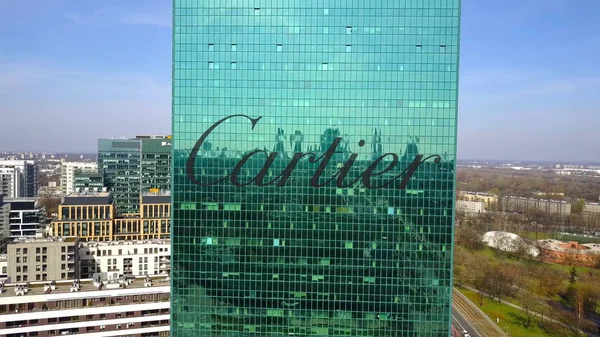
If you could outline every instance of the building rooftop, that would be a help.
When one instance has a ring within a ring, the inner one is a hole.
[[[590,243],[580,244],[576,242],[572,241],[568,242],[563,242],[558,240],[550,239],[543,240],[539,240],[540,244],[544,249],[556,251],[567,252],[571,252],[575,249],[577,253],[584,254],[600,254],[600,244],[594,243]],[[578,247],[579,245],[579,249],[572,247]]]
[[[35,210],[39,208],[36,205],[37,198],[33,197],[31,198],[4,198],[4,203],[9,203],[11,206],[11,211],[28,210]]]
[[[132,278],[129,284],[124,285],[123,279],[108,280],[104,280],[101,287],[91,279],[83,279],[79,280],[79,288],[78,293],[85,292],[93,292],[109,290],[112,293],[107,296],[115,296],[113,291],[136,289],[143,288],[147,288],[145,276],[136,276]],[[24,300],[28,297],[37,295],[60,294],[72,293],[72,287],[75,280],[62,280],[54,282],[55,290],[48,289],[52,281],[34,282],[29,282],[27,287],[28,291],[24,296],[18,296]],[[15,292],[15,286],[24,286],[28,283],[23,282],[11,283],[9,278],[4,286],[5,291],[0,294],[0,304],[2,300],[17,296]],[[168,275],[163,274],[161,275],[149,275],[153,287],[170,286],[170,280]],[[85,297],[84,294],[79,297]]]
[[[91,241],[81,242],[81,247],[95,247],[116,246],[126,246],[144,244],[154,244],[158,245],[163,244],[169,244],[171,240],[167,239],[155,239],[151,240],[139,240],[117,241]]]
[[[146,204],[156,204],[171,203],[171,197],[169,192],[164,192],[161,194],[143,194],[142,197],[141,203]]]
[[[24,237],[16,238],[10,243],[12,244],[23,243],[39,243],[58,242],[62,242],[73,243],[77,242],[78,238],[79,237],[73,236],[66,236],[62,237]]]
[[[113,199],[111,192],[91,192],[74,192],[66,196],[63,201],[62,205],[105,205],[112,204]]]

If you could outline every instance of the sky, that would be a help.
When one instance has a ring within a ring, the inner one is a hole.
[[[0,151],[96,152],[98,138],[129,137],[141,134],[169,134],[171,129],[171,0],[109,0],[97,1],[63,0],[42,1],[0,0]],[[525,160],[600,161],[597,137],[600,121],[600,0],[462,0],[458,149],[459,159],[502,159]]]

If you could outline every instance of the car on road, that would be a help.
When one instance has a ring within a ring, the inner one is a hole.
[[[471,337],[467,330],[463,330],[463,337]]]

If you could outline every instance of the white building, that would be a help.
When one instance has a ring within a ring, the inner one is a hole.
[[[473,201],[457,200],[456,203],[456,209],[463,212],[468,213],[484,213],[485,211],[485,202],[481,201]]]
[[[84,172],[97,172],[97,163],[93,162],[63,162],[61,165],[61,174],[60,178],[61,192],[65,195],[75,192],[73,187],[74,183],[74,179],[75,173],[78,169]]]
[[[0,159],[0,194],[4,194],[8,197],[16,198],[21,197],[33,197],[37,196],[38,184],[38,166],[36,162],[32,160],[4,160]],[[2,190],[6,188],[6,191]]]
[[[118,272],[119,274],[140,276],[145,275],[155,275],[168,274],[170,271],[170,240],[150,240],[146,241],[115,241],[93,242],[84,242],[80,244],[79,253],[82,278],[91,278],[94,273],[107,272]]]
[[[39,337],[71,335],[96,337],[129,336],[133,337],[144,336],[169,336],[170,291],[169,280],[166,276],[129,278],[111,278],[109,274],[106,278],[59,281],[53,283],[47,282],[32,282],[28,284],[0,284],[0,336],[35,336]]]

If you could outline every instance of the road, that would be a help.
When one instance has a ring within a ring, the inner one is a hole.
[[[467,319],[465,319],[463,315],[457,310],[456,310],[453,305],[452,312],[452,324],[460,331],[467,330],[471,337],[486,337],[476,333],[474,329],[471,325]]]

